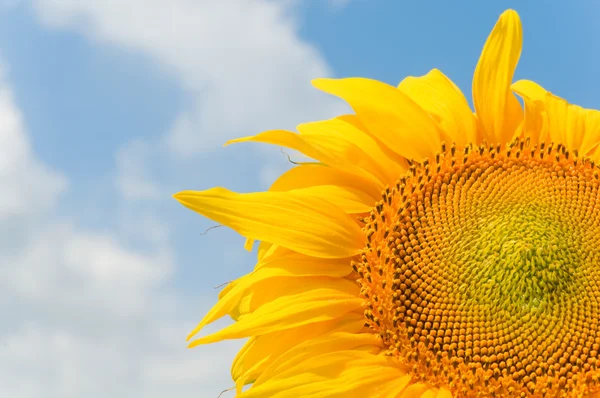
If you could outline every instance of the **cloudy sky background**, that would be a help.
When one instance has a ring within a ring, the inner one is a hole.
[[[262,190],[290,164],[279,150],[245,143],[222,149],[225,140],[275,128],[292,128],[300,122],[328,118],[346,110],[345,105],[311,88],[310,78],[325,76],[365,76],[396,84],[407,75],[422,75],[435,66],[448,74],[470,98],[471,75],[486,37],[502,10],[511,7],[520,12],[524,25],[524,48],[516,78],[533,78],[557,94],[586,107],[600,108],[599,8],[593,0],[577,2],[576,8],[563,1],[514,1],[477,2],[344,0],[0,0],[0,396],[13,398],[128,397],[214,397],[230,386],[229,365],[241,343],[236,341],[188,350],[184,338],[217,298],[216,286],[240,276],[252,268],[254,255],[243,251],[243,238],[221,227],[202,234],[212,223],[178,205],[170,195],[184,189],[204,189],[217,185],[240,191]]]

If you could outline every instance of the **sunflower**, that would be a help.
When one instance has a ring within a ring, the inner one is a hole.
[[[522,49],[522,30],[518,14],[510,9],[501,15],[485,44],[474,73],[472,92],[475,113],[455,84],[436,68],[422,77],[408,77],[396,87],[364,78],[316,79],[313,85],[346,101],[356,113],[298,126],[298,133],[276,129],[230,142],[263,142],[297,150],[316,161],[299,164],[279,177],[267,192],[238,194],[222,188],[177,193],[174,197],[185,206],[246,236],[248,249],[259,240],[257,264],[252,272],[230,283],[219,295],[219,300],[188,338],[192,338],[206,325],[228,314],[236,322],[214,333],[191,341],[190,346],[250,337],[233,362],[232,375],[239,398],[354,397],[600,397],[600,167],[600,112],[569,104],[530,80],[511,82]]]

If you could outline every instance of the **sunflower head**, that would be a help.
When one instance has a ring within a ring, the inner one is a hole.
[[[314,160],[286,171],[266,192],[238,194],[219,187],[203,191],[184,191],[175,196],[182,204],[239,232],[248,239],[247,247],[260,240],[257,263],[253,271],[226,286],[218,301],[189,337],[218,318],[229,314],[236,322],[215,333],[192,341],[191,346],[228,339],[250,337],[234,362],[231,372],[239,397],[563,397],[600,396],[600,205],[600,112],[572,105],[528,80],[512,83],[522,44],[521,24],[516,11],[503,12],[485,44],[473,78],[473,112],[455,84],[436,68],[425,76],[405,78],[397,87],[362,78],[316,80],[313,85],[348,102],[356,114],[299,125],[299,133],[275,130],[236,140],[261,142],[296,149]]]

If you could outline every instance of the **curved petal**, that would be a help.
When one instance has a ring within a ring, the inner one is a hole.
[[[529,80],[523,79],[515,82],[511,85],[511,89],[522,97],[534,101],[543,101],[545,96],[548,91],[538,84]]]
[[[302,277],[324,276],[333,277],[344,277],[351,273],[350,261],[346,259],[321,259],[307,256],[279,247],[277,255],[270,256],[257,264],[254,271],[230,283],[225,294],[219,296],[219,300],[204,317],[192,333],[196,333],[209,324],[233,311],[240,301],[243,295],[248,294],[250,289],[262,289],[274,283],[288,281],[292,278],[296,278],[297,284],[306,282]]]
[[[266,259],[276,253],[284,252],[290,250],[279,246],[275,245],[270,242],[263,242],[258,243],[258,248],[256,256],[258,262],[255,267],[255,270],[260,264],[269,263]],[[228,283],[219,293],[219,301],[236,285],[237,279]],[[246,239],[251,240],[254,244],[254,239]]]
[[[427,384],[420,382],[409,385],[405,390],[404,390],[400,396],[400,398],[408,398],[421,397],[425,394],[432,390],[432,386]]]
[[[362,313],[351,313],[340,319],[310,324],[278,332],[252,337],[239,352],[233,363],[231,373],[239,394],[243,386],[255,381],[267,368],[282,355],[305,341],[314,339],[327,333],[341,332],[358,333],[364,328],[364,317]]]
[[[578,150],[580,154],[587,155],[596,148],[600,139],[600,110],[585,109],[579,106],[570,104],[561,98],[548,93],[545,98],[545,104],[548,121],[549,133],[553,140],[564,143],[570,149]]]
[[[363,333],[353,333],[342,331],[336,331],[308,340],[306,340],[295,346],[283,354],[275,361],[259,376],[254,384],[258,386],[267,382],[278,374],[282,374],[307,361],[317,356],[333,352],[354,349],[361,347],[367,347],[367,350],[377,353],[382,349],[381,341],[377,335],[369,332]]]
[[[275,277],[268,279],[264,279],[253,284],[251,288],[244,290],[239,300],[230,311],[229,315],[232,319],[237,320],[247,315],[251,314],[264,305],[284,296],[303,294],[312,290],[319,289],[324,286],[331,283],[332,278],[323,276],[304,276],[300,284],[288,277]],[[338,278],[341,287],[345,287],[347,291],[354,292],[356,286],[347,284],[347,280]]]
[[[350,202],[348,207],[339,201],[337,205],[347,212],[352,213],[360,212],[364,208],[363,204],[373,203],[381,198],[381,187],[375,184],[373,180],[358,176],[330,166],[322,163],[303,163],[283,173],[270,187],[269,191],[289,191],[294,189],[318,187],[325,185],[334,185],[345,191],[355,197],[360,199],[357,204],[355,200]],[[247,251],[251,251],[255,241],[256,240],[247,238],[244,246]],[[406,166],[395,163],[404,170]],[[323,192],[321,188],[316,188],[315,194],[319,191]],[[332,202],[331,197],[326,197],[330,202]],[[372,199],[371,203],[368,199],[367,196]]]
[[[212,343],[226,339],[235,339],[279,331],[313,323],[339,318],[362,307],[362,301],[358,294],[358,286],[354,283],[340,278],[313,277],[304,281],[304,286],[290,284],[284,287],[291,293],[286,295],[282,292],[274,299],[263,303],[253,311],[238,317],[237,322],[207,336],[199,338],[191,342],[189,346],[194,347],[198,345]],[[193,331],[188,337],[188,340],[197,332]],[[283,286],[279,285],[274,287],[278,288]]]
[[[271,254],[277,247],[277,246],[269,242],[264,242],[264,241],[259,244],[257,252],[257,257],[258,261],[260,261],[264,258]]]
[[[391,159],[394,163],[400,167],[400,171],[399,176],[407,172],[409,168],[408,162],[406,158],[393,151],[385,145],[380,145],[379,147],[387,158]],[[364,132],[368,132],[368,130],[358,117],[354,114],[348,114],[337,117],[354,126]],[[394,178],[394,183],[398,178],[397,174]],[[374,138],[377,142],[381,144],[381,141]]]
[[[297,129],[307,142],[329,154],[336,153],[338,157],[348,159],[355,165],[364,170],[379,180],[383,186],[394,183],[398,179],[400,174],[404,171],[402,166],[387,156],[380,144],[354,124],[350,123],[346,118],[339,117],[329,120],[300,124]]]
[[[523,128],[523,132],[525,136],[530,137],[532,144],[536,145],[545,142],[549,142],[552,140],[549,129],[545,103],[545,98],[548,91],[533,81],[525,80],[519,80],[511,85],[512,91],[518,94],[523,100],[525,110]]]
[[[311,398],[329,397],[334,398],[344,398],[349,396],[364,397],[387,397],[381,392],[396,391],[401,391],[409,385],[412,377],[400,368],[393,359],[382,355],[375,355],[364,350],[356,349],[352,350],[336,351],[310,357],[306,360],[276,375],[262,384],[253,385],[248,391],[242,393],[238,398],[294,398],[298,397]]]
[[[247,238],[270,242],[310,256],[325,258],[341,258],[354,256],[363,247],[364,235],[356,223],[339,208],[324,199],[296,192],[264,192],[240,194],[221,188],[213,188],[205,191],[183,191],[173,196],[183,205],[203,215],[231,228]]]
[[[353,188],[334,185],[320,185],[296,190],[287,191],[290,192],[296,192],[323,199],[338,207],[348,214],[352,214],[369,212],[374,206],[375,202],[370,196],[359,190]]]
[[[551,93],[536,83],[528,80],[521,80],[513,84],[512,89],[527,100],[534,101],[538,114],[536,118],[539,125],[539,119],[545,119],[549,140],[566,145],[571,150],[576,150],[582,155],[592,155],[597,148],[600,141],[600,111],[592,109],[586,109],[576,105],[570,104],[565,100]]]
[[[373,138],[377,139],[393,151],[403,157],[420,161],[434,156],[441,149],[441,142],[448,138],[443,136],[435,123],[425,111],[404,93],[394,87],[379,81],[362,78],[348,78],[344,79],[319,79],[313,80],[313,85],[321,90],[344,99],[354,110],[357,116]]]
[[[521,24],[518,14],[512,10],[507,10],[502,14],[489,36],[485,44],[474,74],[473,83],[473,99],[475,111],[483,129],[483,137],[490,143],[507,143],[512,139],[523,118],[523,111],[517,99],[511,91],[510,87],[516,66],[520,57],[522,46],[522,31]]]
[[[317,163],[313,164],[308,163],[294,167],[282,174],[272,185],[269,190],[272,191],[288,191],[293,189],[297,189],[325,185],[335,185],[352,188],[356,190],[360,190],[375,200],[380,200],[382,190],[377,187],[372,181],[365,179],[326,165]]]
[[[530,99],[522,96],[524,107],[524,120],[521,128],[524,137],[528,137],[533,145],[538,145],[543,142],[546,143],[550,141],[550,138],[548,129],[547,116],[544,102]]]
[[[331,145],[328,147],[320,147],[318,141],[313,139],[312,142],[307,141],[304,137],[299,134],[284,130],[273,130],[263,132],[258,135],[240,138],[228,141],[226,145],[242,142],[259,142],[277,145],[285,147],[299,151],[309,157],[331,166],[363,178],[369,180],[381,190],[384,184],[371,174],[355,164],[352,158],[346,156],[346,152],[340,151],[339,144],[333,151]]]
[[[476,120],[464,95],[454,83],[439,70],[433,69],[426,75],[418,77],[407,77],[399,84],[398,89],[409,96],[434,118],[440,129],[447,133],[452,141],[461,146],[476,142]]]
[[[437,393],[437,398],[452,398],[452,392],[445,388],[440,388]]]

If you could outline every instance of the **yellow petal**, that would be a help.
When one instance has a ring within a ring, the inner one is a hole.
[[[548,134],[547,118],[545,106],[545,99],[548,91],[538,84],[529,80],[519,80],[511,85],[511,90],[517,94],[523,99],[525,107],[525,114],[524,133],[530,137],[534,143],[542,142],[545,139],[549,139]]]
[[[269,242],[263,241],[259,243],[257,253],[257,258],[259,261],[264,257],[272,252],[275,248],[280,247]],[[244,247],[247,251],[251,251],[256,240],[249,238],[247,238],[245,242]],[[219,293],[223,295],[223,292]]]
[[[442,134],[435,123],[425,111],[404,93],[394,87],[379,81],[362,78],[348,78],[344,79],[317,79],[312,82],[314,86],[326,92],[344,99],[354,110],[357,116],[373,138],[378,140],[390,149],[401,156],[419,161],[433,157],[440,149],[442,140],[446,139]]]
[[[546,143],[550,141],[550,138],[548,128],[547,116],[544,101],[534,100],[522,96],[525,110],[524,117],[524,121],[522,130],[525,137],[529,137],[533,145],[538,145],[543,142]]]
[[[445,388],[439,388],[431,387],[426,390],[418,395],[413,395],[422,398],[452,398],[452,392]],[[417,389],[421,389],[425,387],[422,383],[418,385],[415,385]],[[409,389],[405,390],[408,391]]]
[[[445,388],[440,388],[437,394],[437,398],[452,398],[452,392]]]
[[[268,254],[259,259],[254,270],[259,270],[269,268],[280,268],[299,275],[315,275],[338,276],[347,276],[351,271],[351,261],[345,258],[337,259],[325,259],[308,256],[301,254],[280,246],[276,246]]]
[[[204,191],[184,191],[173,196],[183,205],[211,219],[229,227],[248,238],[271,242],[304,254],[324,258],[337,258],[350,257],[358,253],[363,245],[364,235],[356,223],[338,207],[323,199],[299,193],[285,192],[264,192],[240,194],[221,188],[214,188]]]
[[[565,100],[549,92],[535,82],[522,80],[513,84],[512,89],[525,99],[534,100],[537,113],[536,124],[542,124],[539,119],[543,119],[544,123],[542,129],[547,129],[547,139],[559,143],[566,145],[569,150],[576,150],[582,155],[591,155],[600,141],[600,111],[591,109],[585,109],[579,106],[570,104]]]
[[[427,390],[419,397],[422,398],[437,398],[438,394],[438,389],[436,388],[431,388]]]
[[[408,162],[406,158],[391,150],[388,146],[384,145],[380,145],[379,147],[387,158],[391,159],[400,169],[399,176],[407,172],[409,168]],[[337,117],[352,125],[356,128],[362,131],[368,133],[372,137],[368,130],[358,117],[354,114],[348,114]],[[396,174],[394,177],[394,183],[399,178]],[[381,144],[381,140],[374,138],[377,142]],[[396,172],[395,168],[393,172]]]
[[[532,81],[523,79],[516,82],[511,85],[511,89],[522,97],[534,101],[544,101],[545,96],[548,91],[538,84]]]
[[[350,350],[360,347],[371,347],[367,350],[372,350],[377,353],[381,350],[381,341],[377,335],[369,332],[365,333],[353,333],[342,331],[335,331],[312,339],[301,342],[284,353],[267,368],[258,378],[254,384],[257,386],[264,383],[268,383],[270,379],[289,371],[295,367],[319,355],[327,354],[332,352]]]
[[[567,142],[571,132],[569,130],[570,112],[569,105],[566,101],[549,93],[547,93],[544,99],[544,104],[547,115],[550,139],[558,143],[565,145],[570,149],[574,147]]]
[[[320,164],[302,164],[291,169],[283,173],[270,187],[270,191],[288,191],[294,189],[323,185],[337,185],[361,190],[375,200],[379,200],[381,196],[381,189],[375,185],[372,181],[326,165]]]
[[[597,146],[600,139],[600,110],[585,109],[579,106],[570,104],[562,98],[547,93],[545,99],[545,104],[548,121],[549,134],[552,140],[562,143],[570,150],[576,150],[582,155],[589,155]]]
[[[282,355],[305,341],[311,340],[327,333],[341,332],[358,333],[364,328],[364,315],[360,313],[351,313],[340,319],[316,323],[278,332],[252,337],[240,351],[233,362],[231,373],[239,394],[243,386],[254,381],[265,369]]]
[[[474,74],[473,83],[473,100],[476,113],[483,129],[483,136],[489,143],[507,143],[512,139],[522,120],[523,115],[522,108],[510,88],[516,66],[520,57],[522,46],[522,31],[521,24],[518,14],[512,10],[507,10],[500,17],[485,44]]]
[[[239,300],[229,314],[235,321],[253,313],[261,307],[281,297],[290,295],[301,294],[321,288],[323,283],[328,284],[331,282],[331,278],[319,277],[315,276],[313,277],[304,277],[301,283],[296,283],[288,278],[287,280],[281,278],[277,280],[264,280],[256,282],[251,289],[246,289]],[[354,292],[355,286],[346,284],[345,282],[339,282],[344,286]]]
[[[226,145],[243,142],[259,142],[277,145],[296,150],[311,158],[319,161],[336,168],[371,181],[374,184],[381,190],[383,185],[377,178],[354,163],[354,159],[347,157],[345,153],[339,149],[341,144],[334,148],[330,147],[319,147],[319,141],[314,139],[310,142],[299,134],[284,130],[271,130],[252,136],[240,138],[228,141]]]
[[[433,117],[440,129],[447,133],[452,141],[461,146],[476,142],[476,120],[464,95],[454,83],[439,70],[433,69],[426,75],[419,77],[407,77],[399,84],[398,89],[406,94]]]
[[[271,253],[271,251],[275,249],[274,245],[272,243],[268,242],[260,242],[257,253],[257,258],[259,261],[266,256]]]
[[[382,148],[381,144],[376,141],[365,132],[350,122],[348,118],[340,117],[334,119],[302,124],[296,128],[308,143],[328,154],[335,154],[336,157],[350,160],[356,166],[367,172],[382,183],[379,187],[394,183],[402,172],[406,171],[401,165],[388,157]]]
[[[347,213],[362,213],[369,212],[374,206],[376,201],[373,198],[362,191],[353,188],[334,185],[319,185],[295,190],[287,191],[294,193],[301,193],[313,197],[321,198],[340,208]]]
[[[257,264],[255,271],[240,278],[230,284],[225,294],[219,297],[219,301],[204,317],[192,333],[196,333],[209,324],[231,312],[239,303],[243,295],[250,293],[248,289],[269,289],[271,284],[284,283],[290,283],[290,278],[296,278],[294,283],[306,283],[306,279],[300,277],[315,276],[344,277],[352,272],[349,261],[345,259],[322,259],[303,255],[280,247],[276,256],[271,256]]]
[[[383,395],[392,388],[397,391],[404,389],[410,382],[413,377],[397,367],[397,362],[392,358],[355,349],[345,351],[331,352],[310,358],[285,372],[279,373],[263,384],[254,385],[247,391],[241,394],[239,398],[294,398],[298,397],[311,398],[326,397],[345,398],[350,396],[357,397],[371,397],[386,398],[390,395]]]
[[[547,97],[548,91],[538,84],[529,80],[520,80],[512,84],[511,89],[523,99],[525,107],[525,114],[523,130],[525,136],[529,136],[534,145],[543,142],[549,142],[554,140],[564,144],[561,140],[560,133],[554,128],[550,129],[547,111]]]
[[[421,397],[429,391],[431,391],[431,386],[427,384],[419,382],[420,383],[415,383],[410,385],[404,390],[400,396],[400,398],[410,398]]]
[[[377,388],[370,391],[369,397],[386,398],[396,398],[401,396],[404,391],[410,386],[412,375],[407,373],[400,377],[403,383],[399,383],[389,382]]]
[[[306,287],[291,283],[286,288],[291,294],[286,295],[282,293],[274,300],[264,303],[253,312],[240,317],[236,322],[210,335],[196,339],[190,343],[189,347],[217,342],[226,339],[234,339],[274,332],[309,324],[339,318],[361,307],[362,301],[359,297],[357,284],[344,279],[320,277],[305,281]],[[192,338],[193,331],[188,338]]]
[[[252,251],[255,240],[253,239],[246,239],[244,246],[244,249],[250,252]]]

